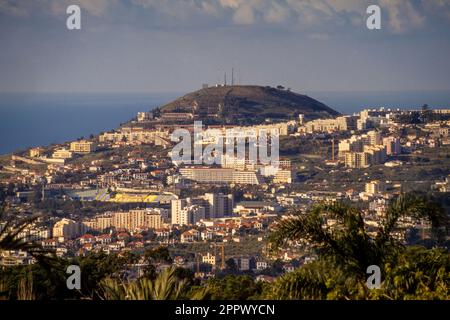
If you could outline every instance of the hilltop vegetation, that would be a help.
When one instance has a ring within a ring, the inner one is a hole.
[[[183,112],[193,113],[204,121],[223,123],[257,123],[262,122],[269,118],[275,120],[284,120],[297,118],[299,114],[304,114],[306,119],[327,118],[339,115],[339,113],[322,103],[310,97],[287,90],[281,87],[273,88],[274,87],[252,86],[222,86],[205,88],[185,95],[159,108],[162,113]]]

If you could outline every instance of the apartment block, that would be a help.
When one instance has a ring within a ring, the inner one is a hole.
[[[138,209],[122,212],[118,212],[108,213],[83,222],[88,228],[101,231],[105,229],[113,227],[116,228],[122,228],[128,230],[134,230],[138,228],[142,228],[159,229],[163,227],[164,216],[168,216],[167,209],[155,208],[151,208],[147,209]]]
[[[186,168],[181,168],[180,171],[181,174],[184,178],[202,183],[215,183],[219,184],[223,183],[246,184],[258,184],[263,183],[262,176],[256,171],[252,171],[236,170],[228,168],[220,168],[198,167],[188,167]]]
[[[52,158],[57,159],[68,159],[72,158],[73,154],[70,150],[66,149],[62,148],[64,149],[59,149],[53,152],[52,157]]]
[[[77,141],[71,142],[70,147],[70,151],[74,152],[75,153],[90,153],[96,151],[97,147],[96,143],[90,141],[84,140],[79,140],[81,141]]]

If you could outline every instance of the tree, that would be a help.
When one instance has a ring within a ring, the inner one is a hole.
[[[154,249],[147,249],[144,254],[144,255],[146,259],[149,263],[171,263],[172,261],[168,248],[163,246],[159,246],[158,248]]]
[[[0,252],[13,250],[16,251],[24,251],[31,255],[38,262],[35,265],[41,266],[48,269],[55,257],[54,252],[44,249],[37,243],[28,241],[28,240],[20,235],[22,231],[23,231],[35,221],[40,216],[36,215],[31,217],[17,220],[6,216],[6,212],[7,210],[5,204],[0,204]],[[35,287],[33,279],[34,272],[30,271],[21,275],[16,277],[15,286],[11,286],[6,273],[2,270],[0,274],[0,296],[11,296],[13,289],[16,293],[16,298],[21,299],[32,299],[36,298],[36,294],[33,288]],[[3,286],[4,283],[9,283],[6,287],[7,291]]]
[[[366,228],[361,210],[344,203],[324,203],[314,206],[307,214],[295,213],[289,218],[282,220],[278,223],[271,235],[271,241],[275,250],[294,241],[307,241],[319,255],[318,260],[291,273],[282,277],[265,293],[268,297],[280,299],[321,299],[325,298],[334,299],[366,299],[371,297],[371,293],[365,284],[367,276],[366,271],[368,266],[373,265],[380,266],[383,275],[390,271],[389,267],[399,256],[405,252],[405,247],[394,237],[394,233],[399,227],[399,219],[406,216],[430,220],[434,236],[438,236],[440,230],[448,228],[448,219],[441,208],[424,197],[412,194],[402,194],[391,202],[375,236],[370,235]],[[332,227],[328,227],[327,219],[333,219],[337,224]]]
[[[385,265],[385,276],[383,282],[383,286],[379,289],[370,291],[369,299],[392,299],[396,300],[401,299],[416,300],[433,299],[448,300],[450,297],[450,258],[447,250],[443,249],[434,248],[430,250],[422,247],[408,247],[402,253],[398,255],[394,261],[390,262]]]
[[[230,272],[234,273],[238,271],[238,267],[235,260],[232,258],[230,258],[225,261],[226,270]]]
[[[15,190],[15,186],[13,182],[9,182],[8,184],[6,194],[7,192],[7,196],[14,196]]]
[[[114,279],[113,278],[119,279],[121,276],[120,272],[128,262],[127,258],[117,256],[116,254],[107,254],[103,252],[98,253],[92,253],[73,263],[78,265],[82,271],[82,294],[86,297],[93,299],[98,298],[98,292],[100,289],[100,282],[106,278]]]
[[[195,299],[193,300],[203,299],[207,294],[207,290],[203,288],[196,290],[189,290],[186,279],[180,280],[176,275],[176,268],[170,267],[159,273],[154,280],[142,278],[134,282],[126,282],[111,278],[108,278],[101,281],[100,286],[101,288],[99,293],[102,299],[109,300],[166,300],[189,299]]]
[[[212,299],[219,300],[246,300],[252,298],[256,298],[262,291],[262,284],[254,281],[250,276],[238,275],[239,276],[232,275],[228,275],[222,278],[213,278],[209,280],[206,285],[208,292],[211,296]]]
[[[1,186],[0,189],[0,204],[4,202],[6,198],[7,195],[5,191]]]
[[[32,192],[31,202],[36,205],[37,204],[41,202],[43,197],[43,185],[41,184],[36,184],[33,188],[33,194]]]
[[[42,253],[41,247],[38,244],[26,241],[26,239],[19,236],[21,232],[37,219],[39,217],[37,215],[27,218],[18,220],[9,218],[6,217],[6,206],[1,204],[0,209],[0,223],[4,223],[0,225],[0,251],[13,250],[20,250],[29,252],[30,254],[37,255],[38,253]]]

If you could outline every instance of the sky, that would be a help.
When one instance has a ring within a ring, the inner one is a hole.
[[[224,72],[231,78],[231,68],[235,69],[235,82],[240,84],[283,85],[299,92],[318,91],[391,91],[450,90],[450,0],[201,0],[0,0],[0,92],[63,93],[130,93],[187,92],[200,88],[203,83],[214,84],[223,82]],[[66,25],[66,8],[73,4],[81,6],[81,30],[67,30]],[[381,30],[370,30],[366,27],[367,7],[373,3],[381,7]]]

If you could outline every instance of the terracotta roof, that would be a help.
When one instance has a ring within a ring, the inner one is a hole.
[[[92,235],[90,234],[86,234],[82,236],[81,235],[80,239],[91,239],[96,238]]]

